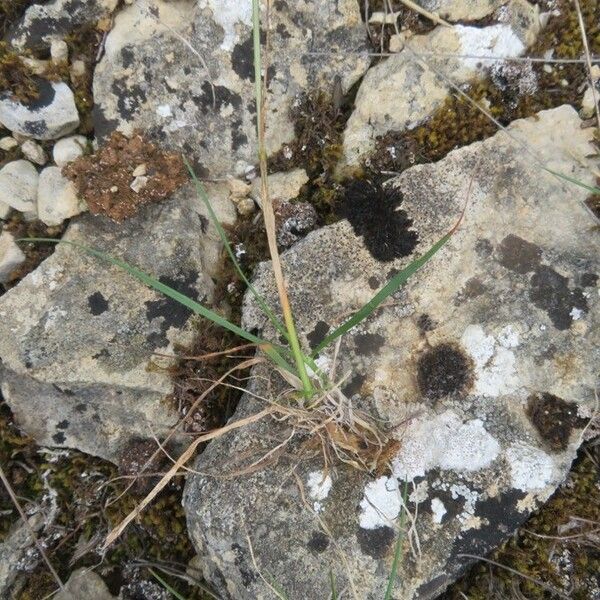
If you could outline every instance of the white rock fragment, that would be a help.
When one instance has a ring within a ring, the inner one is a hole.
[[[81,135],[76,135],[72,136],[66,137],[57,141],[53,148],[53,158],[55,163],[60,167],[62,167],[84,155],[88,144],[87,138]]]
[[[69,53],[68,47],[67,43],[63,40],[59,39],[52,39],[50,46],[50,54],[52,61],[56,64],[64,63],[68,61]]]
[[[4,203],[5,202],[0,202],[0,219],[2,220],[6,219],[9,215],[11,211],[11,207]]]
[[[257,208],[255,201],[251,198],[247,197],[239,200],[235,203],[237,211],[240,216],[247,216],[254,213]]]
[[[5,231],[0,234],[0,284],[8,281],[10,274],[25,261],[25,255],[16,243],[13,236],[8,232]]]
[[[369,24],[386,25],[393,25],[397,20],[400,15],[400,12],[394,12],[374,11],[369,19]]]
[[[46,153],[42,147],[37,143],[33,140],[28,140],[22,143],[21,148],[23,155],[26,159],[36,164],[40,165],[44,165],[48,161],[48,157]]]
[[[170,105],[159,105],[156,109],[156,113],[161,117],[165,118],[172,117],[172,111]]]
[[[272,174],[268,176],[268,180],[269,194],[271,199],[283,202],[291,200],[295,198],[299,195],[301,187],[308,181],[308,176],[304,169],[297,168],[291,171]],[[260,179],[255,179],[252,184],[252,197],[260,204],[261,186]]]
[[[0,150],[6,151],[10,151],[17,147],[19,144],[15,138],[10,136],[5,136],[0,139]]]
[[[134,178],[134,179],[130,185],[130,187],[135,193],[139,193],[147,184],[149,179],[147,176],[142,175]]]
[[[143,163],[139,165],[133,170],[132,175],[134,177],[138,177],[146,175],[147,171],[146,165]]]
[[[32,163],[26,160],[17,160],[6,164],[0,171],[0,202],[1,202],[21,212],[35,212],[38,182],[38,173]]]
[[[79,200],[74,184],[63,176],[59,167],[52,166],[46,168],[40,173],[37,199],[39,219],[47,225],[51,226],[60,225],[64,220],[81,213],[83,209],[82,203]]]
[[[322,509],[322,503],[328,496],[332,487],[332,480],[330,476],[325,474],[323,471],[313,471],[308,474],[307,484],[309,492],[309,496],[313,502],[313,507],[316,512],[320,512]]]
[[[447,511],[442,501],[436,497],[432,497],[431,501],[432,519],[434,523],[441,524],[443,518]]]
[[[30,106],[21,103],[4,94],[0,98],[0,122],[13,133],[17,133],[40,140],[56,139],[69,133],[76,129],[80,123],[73,93],[67,84],[62,82],[54,83],[44,82],[40,87],[40,98]]]
[[[366,484],[363,498],[360,503],[361,512],[359,516],[359,524],[361,528],[368,529],[375,529],[381,527],[389,527],[393,526],[394,521],[399,515],[402,505],[401,493],[397,479],[383,476],[375,480]]]

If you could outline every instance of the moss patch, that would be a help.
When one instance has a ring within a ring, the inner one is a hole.
[[[582,94],[580,90],[587,80],[587,72],[583,64],[550,64],[551,69],[545,69],[543,63],[510,63],[510,66],[470,86],[466,93],[475,101],[486,106],[488,111],[501,123],[506,126],[516,119],[533,116],[539,111],[559,106],[566,103],[578,109]],[[459,96],[452,94],[434,114],[425,123],[411,131],[399,133],[391,132],[379,138],[376,149],[368,164],[368,169],[373,172],[389,171],[400,172],[414,164],[440,161],[451,150],[489,137],[496,133],[497,127],[479,110]],[[536,42],[527,52],[527,56],[542,57],[550,49],[554,50],[553,58],[566,59],[580,58],[583,54],[580,30],[574,5],[566,0],[557,0],[556,7],[561,15],[550,18],[548,24],[541,32]],[[581,4],[591,53],[595,55],[600,54],[600,0],[583,0]],[[536,82],[534,88],[523,84],[524,80]]]
[[[24,103],[27,103],[39,97],[39,92],[35,76],[31,70],[21,59],[18,54],[11,50],[6,42],[0,42],[0,91],[4,92],[8,91],[14,99]]]

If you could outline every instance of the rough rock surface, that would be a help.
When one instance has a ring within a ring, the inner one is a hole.
[[[191,314],[182,307],[138,283],[122,270],[107,265],[71,246],[61,244],[46,261],[0,299],[0,380],[4,397],[11,407],[17,422],[42,445],[74,448],[118,462],[120,450],[133,438],[164,434],[176,421],[177,415],[164,398],[174,390],[169,373],[151,366],[166,362],[153,352],[170,353],[175,342],[185,343],[189,336],[185,327]],[[84,216],[70,226],[64,239],[79,242],[121,258],[158,277],[164,282],[197,299],[210,302],[214,285],[209,274],[214,271],[220,248],[216,233],[209,227],[207,217],[195,209],[195,193],[189,188],[183,188],[172,200],[143,208],[138,215],[119,225],[103,217]]]
[[[597,236],[587,235],[595,221],[583,203],[588,192],[549,175],[503,132],[492,138],[455,151],[438,163],[413,167],[374,192],[364,185],[346,201],[357,204],[348,215],[368,213],[372,226],[358,229],[345,220],[312,233],[283,255],[299,330],[306,344],[315,347],[328,331],[369,299],[391,275],[427,249],[455,224],[464,206],[470,179],[474,180],[463,223],[453,238],[390,302],[344,338],[338,353],[337,379],[348,373],[342,387],[355,409],[373,413],[395,442],[387,446],[387,461],[372,475],[334,462],[325,467],[322,453],[298,434],[281,451],[267,454],[292,433],[288,424],[265,419],[212,441],[197,461],[184,498],[191,538],[204,559],[205,576],[227,597],[250,600],[273,597],[250,557],[249,536],[259,571],[280,586],[290,599],[318,598],[328,589],[330,568],[340,589],[349,589],[349,573],[358,598],[382,599],[393,554],[404,479],[408,481],[410,514],[417,515],[415,533],[405,539],[395,598],[434,598],[471,561],[461,554],[483,555],[508,537],[564,480],[579,445],[583,427],[592,413],[600,358],[598,274],[600,270],[600,244]],[[565,106],[510,125],[511,134],[525,140],[545,165],[590,185],[593,179],[592,129],[580,129],[581,122],[573,108]],[[244,325],[273,335],[256,306],[247,298]],[[261,265],[255,286],[272,301],[276,296],[268,264]],[[256,413],[265,405],[246,395],[234,419]],[[267,390],[263,378],[254,379],[251,390],[258,395],[277,395],[278,384]],[[372,254],[382,244],[398,258],[377,261]],[[319,358],[322,368],[331,360],[331,348]],[[266,457],[242,476],[234,473]]]
[[[40,94],[39,98],[27,104],[22,103],[13,99],[6,93],[0,94],[0,123],[13,133],[39,140],[49,140],[56,139],[73,131],[79,126],[79,117],[73,93],[67,84],[62,82],[54,83],[41,79],[37,81]]]
[[[450,28],[438,27],[426,35],[414,36],[403,50],[370,69],[362,81],[356,97],[355,108],[347,123],[344,134],[342,167],[358,165],[374,147],[376,138],[391,131],[400,132],[414,128],[432,114],[444,102],[451,90],[451,86],[427,65],[446,76],[454,85],[461,85],[482,76],[496,62],[479,60],[474,58],[452,58],[447,55],[499,57],[520,56],[534,40],[540,28],[537,8],[523,0],[514,0],[507,5],[503,22],[481,28],[461,25]],[[428,65],[415,58],[418,53],[424,53]],[[431,52],[444,56],[437,58],[430,57]]]
[[[16,160],[5,164],[0,171],[0,202],[21,212],[30,212],[35,211],[37,194],[38,181],[39,177],[36,168],[29,161],[23,160]]]
[[[66,166],[69,163],[84,155],[89,145],[88,139],[80,135],[76,135],[72,136],[66,137],[57,141],[53,148],[53,161],[60,167]]]
[[[81,568],[73,572],[70,576],[65,586],[65,590],[60,592],[55,596],[56,600],[115,600],[101,577],[89,569]]]
[[[19,564],[29,549],[35,544],[31,533],[32,529],[35,533],[42,526],[44,521],[41,515],[37,514],[29,518],[29,527],[21,521],[17,524],[0,545],[0,597],[5,598],[9,597],[9,589],[19,572]]]
[[[417,4],[429,11],[437,14],[448,21],[455,21],[462,20],[473,21],[481,19],[491,14],[497,9],[504,4],[504,0],[416,0]]]
[[[105,54],[95,70],[94,85],[96,134],[102,139],[116,129],[126,132],[138,127],[174,149],[181,150],[195,160],[200,175],[222,176],[228,174],[243,175],[247,165],[256,162],[254,93],[250,2],[206,0],[202,2],[149,0],[124,7],[115,17],[114,25],[106,40]],[[335,77],[339,76],[343,91],[347,91],[368,67],[366,32],[361,21],[358,4],[352,0],[334,3],[300,0],[294,2],[280,1],[272,4],[270,39],[271,43],[268,91],[267,139],[271,153],[293,138],[294,133],[288,112],[296,94],[319,85],[333,90]],[[182,39],[192,45],[193,52]]]
[[[95,23],[100,19],[109,16],[118,4],[118,0],[55,0],[44,4],[35,4],[27,9],[22,19],[9,31],[8,38],[11,44],[18,50],[31,49],[49,48],[52,41],[62,38],[79,27]]]

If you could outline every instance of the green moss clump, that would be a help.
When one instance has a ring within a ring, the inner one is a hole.
[[[10,25],[20,18],[27,8],[37,2],[39,0],[0,0],[0,34],[5,34]]]
[[[0,42],[0,90],[4,91],[8,90],[14,98],[24,103],[34,100],[39,97],[39,91],[35,81],[35,76],[31,70],[21,59],[15,52],[11,50],[6,42]]]
[[[599,526],[600,488],[598,484],[598,466],[600,462],[600,448],[594,446],[582,451],[567,481],[543,507],[529,519],[515,535],[490,557],[493,561],[538,580],[564,593],[572,589],[570,597],[574,600],[588,600],[600,586],[597,576],[600,571],[600,548],[591,532]],[[446,600],[458,600],[466,596],[471,600],[485,600],[489,598],[511,598],[513,588],[517,586],[522,595],[529,600],[546,600],[554,597],[548,590],[507,570],[482,562],[475,566],[464,579],[449,588],[442,598]],[[566,524],[575,526],[570,529],[563,529]],[[490,589],[496,595],[490,596]]]
[[[411,131],[400,133],[390,132],[378,140],[376,149],[366,167],[372,174],[384,171],[400,172],[413,164],[439,161],[452,150],[489,137],[497,132],[497,127],[477,108],[453,92],[425,123]],[[490,77],[471,85],[467,93],[478,104],[485,105],[488,111],[505,127],[516,119],[534,116],[539,111],[569,103],[578,109],[581,95],[580,89],[587,81],[587,72],[584,64],[555,64],[546,70],[543,63],[533,63],[529,65],[513,62],[514,81],[503,81],[503,77]],[[527,52],[528,56],[543,57],[547,50],[554,49],[553,58],[571,59],[583,57],[583,47],[576,11],[573,4],[567,0],[559,0],[556,7],[561,15],[551,18],[548,24],[540,33],[536,42]],[[584,0],[581,5],[591,53],[595,55],[600,54],[600,0]],[[520,91],[515,83],[521,73],[537,82],[536,90]]]

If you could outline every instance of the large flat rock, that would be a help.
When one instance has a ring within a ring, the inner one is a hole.
[[[0,379],[2,393],[14,413],[17,423],[43,445],[74,448],[117,462],[121,451],[133,439],[161,436],[177,422],[177,411],[165,398],[174,391],[168,369],[169,361],[153,353],[173,354],[173,344],[189,341],[188,321],[191,314],[180,305],[154,292],[117,267],[112,267],[71,246],[59,245],[54,253],[15,287],[0,298]],[[195,193],[185,187],[167,202],[143,208],[133,219],[119,225],[103,217],[85,216],[69,227],[64,239],[81,243],[127,261],[199,301],[211,302],[214,285],[212,279],[219,256],[220,243],[205,216],[198,213]]]
[[[105,53],[94,73],[95,122],[96,134],[102,138],[116,129],[126,132],[138,127],[170,147],[180,149],[195,161],[200,174],[216,177],[228,174],[243,174],[246,167],[256,162],[256,110],[254,96],[254,70],[252,52],[251,2],[207,0],[203,2],[150,0],[125,6],[115,17],[114,25],[106,40]],[[343,91],[347,91],[368,68],[366,30],[360,19],[359,5],[353,0],[316,2],[305,0],[290,2],[282,0],[271,3],[269,39],[270,51],[264,55],[268,78],[267,139],[272,153],[294,138],[294,128],[288,112],[299,93],[321,87],[333,93],[336,76]],[[262,18],[266,22],[263,5]]]
[[[463,208],[470,179],[475,178],[463,223],[449,243],[382,308],[344,338],[339,350],[337,372],[352,408],[371,413],[395,443],[387,446],[387,464],[370,474],[325,458],[317,445],[293,430],[291,423],[264,419],[211,442],[188,478],[185,499],[190,535],[204,561],[205,576],[227,597],[251,600],[274,597],[265,580],[278,583],[290,599],[319,598],[329,590],[329,570],[349,598],[382,599],[389,575],[397,532],[403,481],[409,481],[409,510],[416,520],[404,542],[394,598],[434,598],[473,560],[462,555],[483,555],[505,540],[563,481],[580,444],[583,429],[594,409],[600,354],[598,274],[600,270],[600,242],[593,232],[594,218],[583,204],[587,191],[549,175],[503,132],[492,138],[455,151],[436,164],[415,166],[387,183],[383,191],[357,184],[347,199],[347,219],[312,233],[283,256],[291,290],[291,297],[304,343],[312,345],[374,294],[393,273],[425,250],[454,224]],[[574,109],[565,106],[511,124],[510,133],[526,142],[539,159],[553,169],[592,185],[593,181],[592,129],[583,129]],[[234,418],[246,417],[265,407],[260,397],[274,399],[283,386],[262,370],[253,381]],[[256,306],[248,298],[244,318],[246,326],[273,335]],[[259,269],[256,285],[275,304],[276,294],[267,263]],[[331,348],[320,355],[323,366],[332,360]]]

